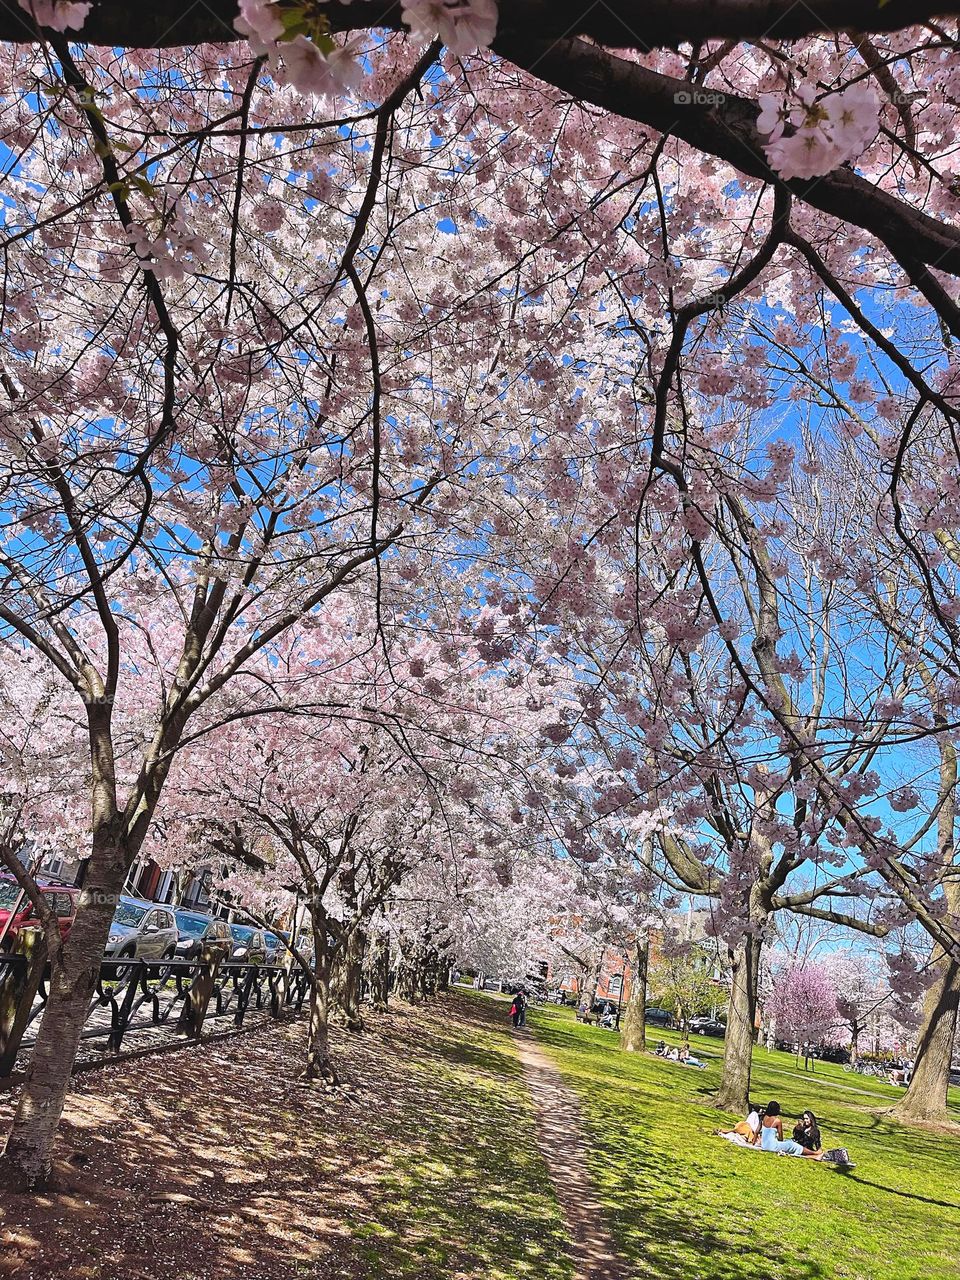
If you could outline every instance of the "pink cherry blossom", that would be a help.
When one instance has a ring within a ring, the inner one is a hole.
[[[757,123],[758,131],[766,137],[765,150],[771,166],[784,178],[809,178],[823,175],[845,163],[856,160],[877,133],[879,103],[875,92],[869,84],[854,84],[841,91],[817,98],[811,84],[801,84],[793,99],[767,94],[760,95],[761,110]]]
[[[332,97],[356,90],[362,78],[362,69],[357,59],[362,43],[360,39],[354,39],[325,53],[312,41],[299,34],[295,39],[280,46],[280,55],[283,65],[283,77],[301,92],[321,97]]]
[[[490,46],[496,34],[498,19],[498,8],[496,0],[403,0],[402,11],[403,20],[416,38],[427,41],[437,37],[455,54],[469,54]]]
[[[80,31],[92,6],[92,2],[72,0],[18,0],[20,7],[33,16],[38,25],[62,32],[69,30]]]

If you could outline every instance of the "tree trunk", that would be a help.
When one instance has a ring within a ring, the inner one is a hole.
[[[761,946],[759,934],[749,933],[729,953],[732,972],[732,982],[724,1047],[723,1074],[714,1105],[724,1110],[745,1114],[748,1108],[757,999],[757,984]]]
[[[377,935],[371,951],[369,966],[369,977],[371,1006],[375,1011],[384,1012],[388,1011],[390,966],[390,943],[388,934],[382,933]]]
[[[366,936],[363,930],[356,926],[350,933],[340,953],[335,967],[334,986],[334,995],[337,1008],[349,1030],[357,1032],[364,1030],[361,1003],[361,989],[364,957],[366,948]]]
[[[924,1005],[924,1017],[914,1071],[905,1095],[893,1109],[893,1114],[904,1120],[941,1120],[946,1118],[951,1059],[960,1006],[960,964],[941,953],[936,969],[936,979],[927,993]]]
[[[399,998],[408,1003],[415,1003],[417,996],[415,960],[409,951],[403,950],[403,941],[401,941],[401,956],[398,968],[396,990]]]
[[[679,1023],[682,1036],[682,1045],[688,1045],[689,1041],[689,1018],[683,1003],[678,1001],[676,1008],[676,1018]]]
[[[439,987],[439,980],[440,958],[435,948],[431,947],[426,950],[423,961],[422,980],[423,992],[426,999],[436,995]]]
[[[308,1080],[322,1079],[331,1086],[337,1085],[339,1081],[331,1056],[329,1042],[329,1014],[331,967],[328,956],[318,957],[314,975],[314,982],[311,994],[306,1060],[302,1076]]]
[[[440,960],[438,974],[437,990],[443,993],[448,992],[450,988],[451,968],[451,962],[445,957]]]
[[[645,1011],[646,1005],[649,956],[649,941],[645,931],[642,937],[637,943],[630,998],[623,1016],[620,1039],[621,1048],[629,1052],[643,1052],[646,1048],[646,1028]]]
[[[854,1018],[851,1027],[850,1064],[856,1066],[859,1059],[859,1036],[862,1028],[858,1018]]]
[[[599,984],[602,968],[602,955],[594,966],[583,990],[583,994],[580,1003],[586,1006],[587,1012],[591,1011],[596,999],[596,995]]]
[[[905,1095],[892,1111],[902,1120],[943,1120],[946,1116],[951,1061],[960,1005],[960,962],[950,958],[938,944],[934,947],[934,980],[924,1000],[924,1018],[919,1040],[914,1070]],[[955,747],[948,739],[941,739],[940,787],[942,803],[938,816],[938,850],[945,881],[945,897],[949,912],[955,917],[960,915],[960,885],[955,876],[956,851],[954,836],[957,813],[957,756]]]
[[[51,1174],[54,1145],[82,1032],[99,973],[106,941],[128,864],[123,852],[115,845],[96,849],[91,855],[86,880],[70,936],[61,947],[51,946],[51,973],[49,994],[20,1099],[0,1165],[15,1183],[42,1188]]]

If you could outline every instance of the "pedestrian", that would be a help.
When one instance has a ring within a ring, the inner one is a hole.
[[[515,1028],[523,1027],[525,1024],[526,1000],[525,994],[521,988],[517,990],[514,996],[510,1011],[510,1015]]]

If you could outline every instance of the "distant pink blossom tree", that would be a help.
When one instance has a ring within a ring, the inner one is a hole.
[[[837,991],[830,973],[822,966],[814,964],[788,966],[774,981],[770,997],[769,1010],[780,1038],[793,1039],[800,1045],[808,1045],[820,1041],[838,1023]]]

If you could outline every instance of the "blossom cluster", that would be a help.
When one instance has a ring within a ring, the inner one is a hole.
[[[403,19],[415,37],[428,41],[438,36],[452,53],[466,55],[489,46],[495,37],[498,23],[498,9],[496,0],[404,0],[402,7]]]
[[[62,32],[68,30],[80,30],[83,25],[92,6],[91,2],[76,2],[76,0],[18,0],[20,7],[31,15],[39,26]]]
[[[209,250],[202,238],[192,233],[179,223],[172,223],[157,235],[153,235],[144,227],[138,224],[131,224],[127,230],[127,237],[142,266],[161,278],[180,281],[187,275],[193,274],[209,256]]]
[[[286,5],[273,0],[240,0],[235,29],[247,38],[255,54],[266,58],[275,76],[300,91],[324,98],[356,91],[365,72],[359,58],[363,40],[354,37],[343,45],[336,44],[322,28],[312,29],[306,4]],[[496,33],[498,17],[497,0],[405,0],[401,13],[413,36],[426,42],[438,37],[456,55],[470,54],[491,44]],[[89,6],[65,5],[70,8],[84,8]]]
[[[770,166],[784,179],[822,176],[859,157],[877,134],[879,106],[875,91],[868,84],[853,84],[839,92],[818,97],[814,85],[802,84],[793,98],[771,94],[759,94],[760,112],[757,122],[758,133],[767,137],[764,148]]]

